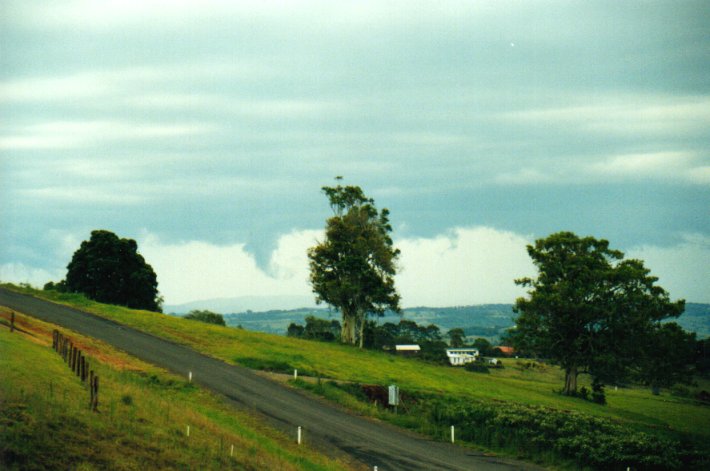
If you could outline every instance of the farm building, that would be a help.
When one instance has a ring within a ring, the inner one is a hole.
[[[496,349],[500,351],[502,355],[508,356],[512,356],[515,352],[514,348],[509,346],[498,346],[493,348]]]
[[[396,345],[395,348],[397,354],[401,354],[407,356],[411,355],[415,355],[419,353],[421,349],[420,346],[415,344],[416,345]]]
[[[461,366],[475,361],[479,354],[478,350],[474,348],[453,348],[445,350],[450,363],[453,366]]]

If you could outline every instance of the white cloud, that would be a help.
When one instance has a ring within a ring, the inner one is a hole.
[[[632,248],[626,252],[627,258],[635,258],[645,261],[644,265],[651,270],[651,274],[659,278],[658,284],[668,291],[672,299],[683,298],[690,302],[697,302],[706,303],[710,302],[710,237],[700,234],[685,234],[679,244],[664,247],[648,245],[644,245]]]
[[[674,180],[687,181],[700,184],[704,183],[702,162],[695,153],[689,152],[676,151],[674,152],[655,152],[619,155],[601,159],[586,166],[584,174],[599,175],[605,177],[628,179],[651,178],[662,180]]]
[[[458,228],[446,234],[431,238],[405,239],[394,242],[402,252],[400,261],[401,271],[395,280],[405,306],[428,305],[442,306],[498,302],[512,302],[524,292],[513,284],[515,278],[531,275],[534,270],[525,250],[528,239],[516,234],[484,227],[471,228]],[[267,269],[259,267],[254,256],[246,250],[244,244],[220,245],[194,241],[166,245],[148,233],[139,244],[140,251],[155,270],[160,284],[159,288],[168,304],[178,304],[194,300],[246,296],[309,296],[307,249],[316,244],[323,234],[322,230],[299,230],[280,236]]]
[[[122,121],[98,121],[54,121],[2,130],[5,135],[0,135],[0,149],[8,150],[51,149],[76,148],[81,147],[94,146],[111,141],[151,140],[172,137],[182,137],[208,133],[214,130],[214,126],[200,123],[173,123],[169,124]]]
[[[139,243],[139,250],[153,267],[158,276],[160,293],[165,297],[167,304],[178,304],[194,300],[248,296],[264,296],[307,295],[311,293],[307,279],[307,263],[305,251],[313,242],[314,231],[293,232],[281,237],[271,259],[270,268],[271,274],[259,267],[254,256],[246,250],[244,244],[218,245],[197,241],[172,244],[163,244],[156,236],[148,235]]]
[[[41,268],[32,267],[21,263],[15,263],[13,262],[0,265],[0,281],[15,283],[28,283],[35,287],[41,287],[49,281],[57,281],[64,278],[64,272],[60,271],[51,271]]]
[[[396,242],[401,251],[401,272],[397,277],[397,283],[405,306],[429,305],[438,306],[512,302],[525,292],[514,284],[514,279],[534,274],[534,268],[526,252],[526,245],[531,241],[524,236],[487,227],[459,228],[433,238],[406,239]]]
[[[611,94],[607,96],[578,96],[573,98],[580,104],[574,103],[568,106],[522,110],[502,113],[498,116],[505,121],[531,123],[541,126],[553,126],[564,125],[569,128],[576,128],[599,134],[632,135],[644,134],[648,136],[669,135],[704,132],[710,122],[710,99],[705,96],[651,96],[636,95],[622,96]],[[596,103],[591,106],[585,103]]]

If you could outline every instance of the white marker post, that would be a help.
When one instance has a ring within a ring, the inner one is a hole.
[[[298,426],[297,431],[297,444],[300,445],[302,441],[302,427],[300,426]]]
[[[452,424],[451,429],[451,443],[455,443],[455,428]]]
[[[189,371],[188,378],[188,379],[191,384],[192,380],[192,371]]]
[[[190,435],[190,427],[191,426],[187,425],[186,430],[186,436],[189,437]]]
[[[294,369],[294,380],[296,380],[298,376],[297,369]]]
[[[233,457],[234,450],[234,446],[232,443],[230,451],[230,457]]]

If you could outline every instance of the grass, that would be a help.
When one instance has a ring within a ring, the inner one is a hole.
[[[403,391],[450,396],[485,402],[500,401],[572,411],[614,420],[632,429],[673,435],[702,442],[710,440],[710,407],[689,399],[672,396],[666,392],[655,397],[648,390],[637,388],[607,389],[608,406],[600,406],[584,400],[556,394],[563,382],[561,371],[555,367],[540,365],[530,366],[527,361],[511,359],[504,361],[505,369],[492,369],[490,374],[477,374],[458,369],[428,364],[379,352],[365,351],[343,345],[314,342],[194,322],[160,314],[95,303],[81,296],[25,289],[26,293],[74,306],[174,341],[185,344],[225,361],[256,368],[287,372],[297,367],[300,375],[308,374],[319,377],[364,384],[398,384]],[[710,385],[705,381],[700,386],[708,391]],[[580,386],[585,384],[585,378],[581,378]],[[368,413],[365,407],[360,413]]]
[[[61,330],[91,358],[91,368],[101,377],[98,414],[88,409],[89,391],[51,348],[51,332],[54,326],[17,313],[15,324],[26,333],[12,333],[0,324],[0,369],[3,379],[0,383],[0,469],[83,469],[238,469],[331,470],[354,469],[344,461],[327,458],[306,447],[298,447],[292,438],[283,436],[250,415],[227,406],[219,398],[188,383],[183,379],[124,354],[99,341]],[[8,318],[6,309],[0,307],[0,317]]]

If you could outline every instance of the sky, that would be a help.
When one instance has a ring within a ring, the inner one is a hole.
[[[706,1],[566,1],[323,1],[4,1],[0,3],[0,281],[39,285],[64,278],[72,254],[95,228],[137,240],[140,252],[156,271],[166,304],[244,296],[310,296],[306,250],[322,239],[324,223],[331,213],[322,189],[340,175],[390,211],[395,245],[402,251],[396,283],[405,307],[514,302],[524,292],[513,279],[536,274],[524,247],[533,241],[563,230],[603,239],[630,258],[641,258],[673,299],[710,303],[710,4]]]

